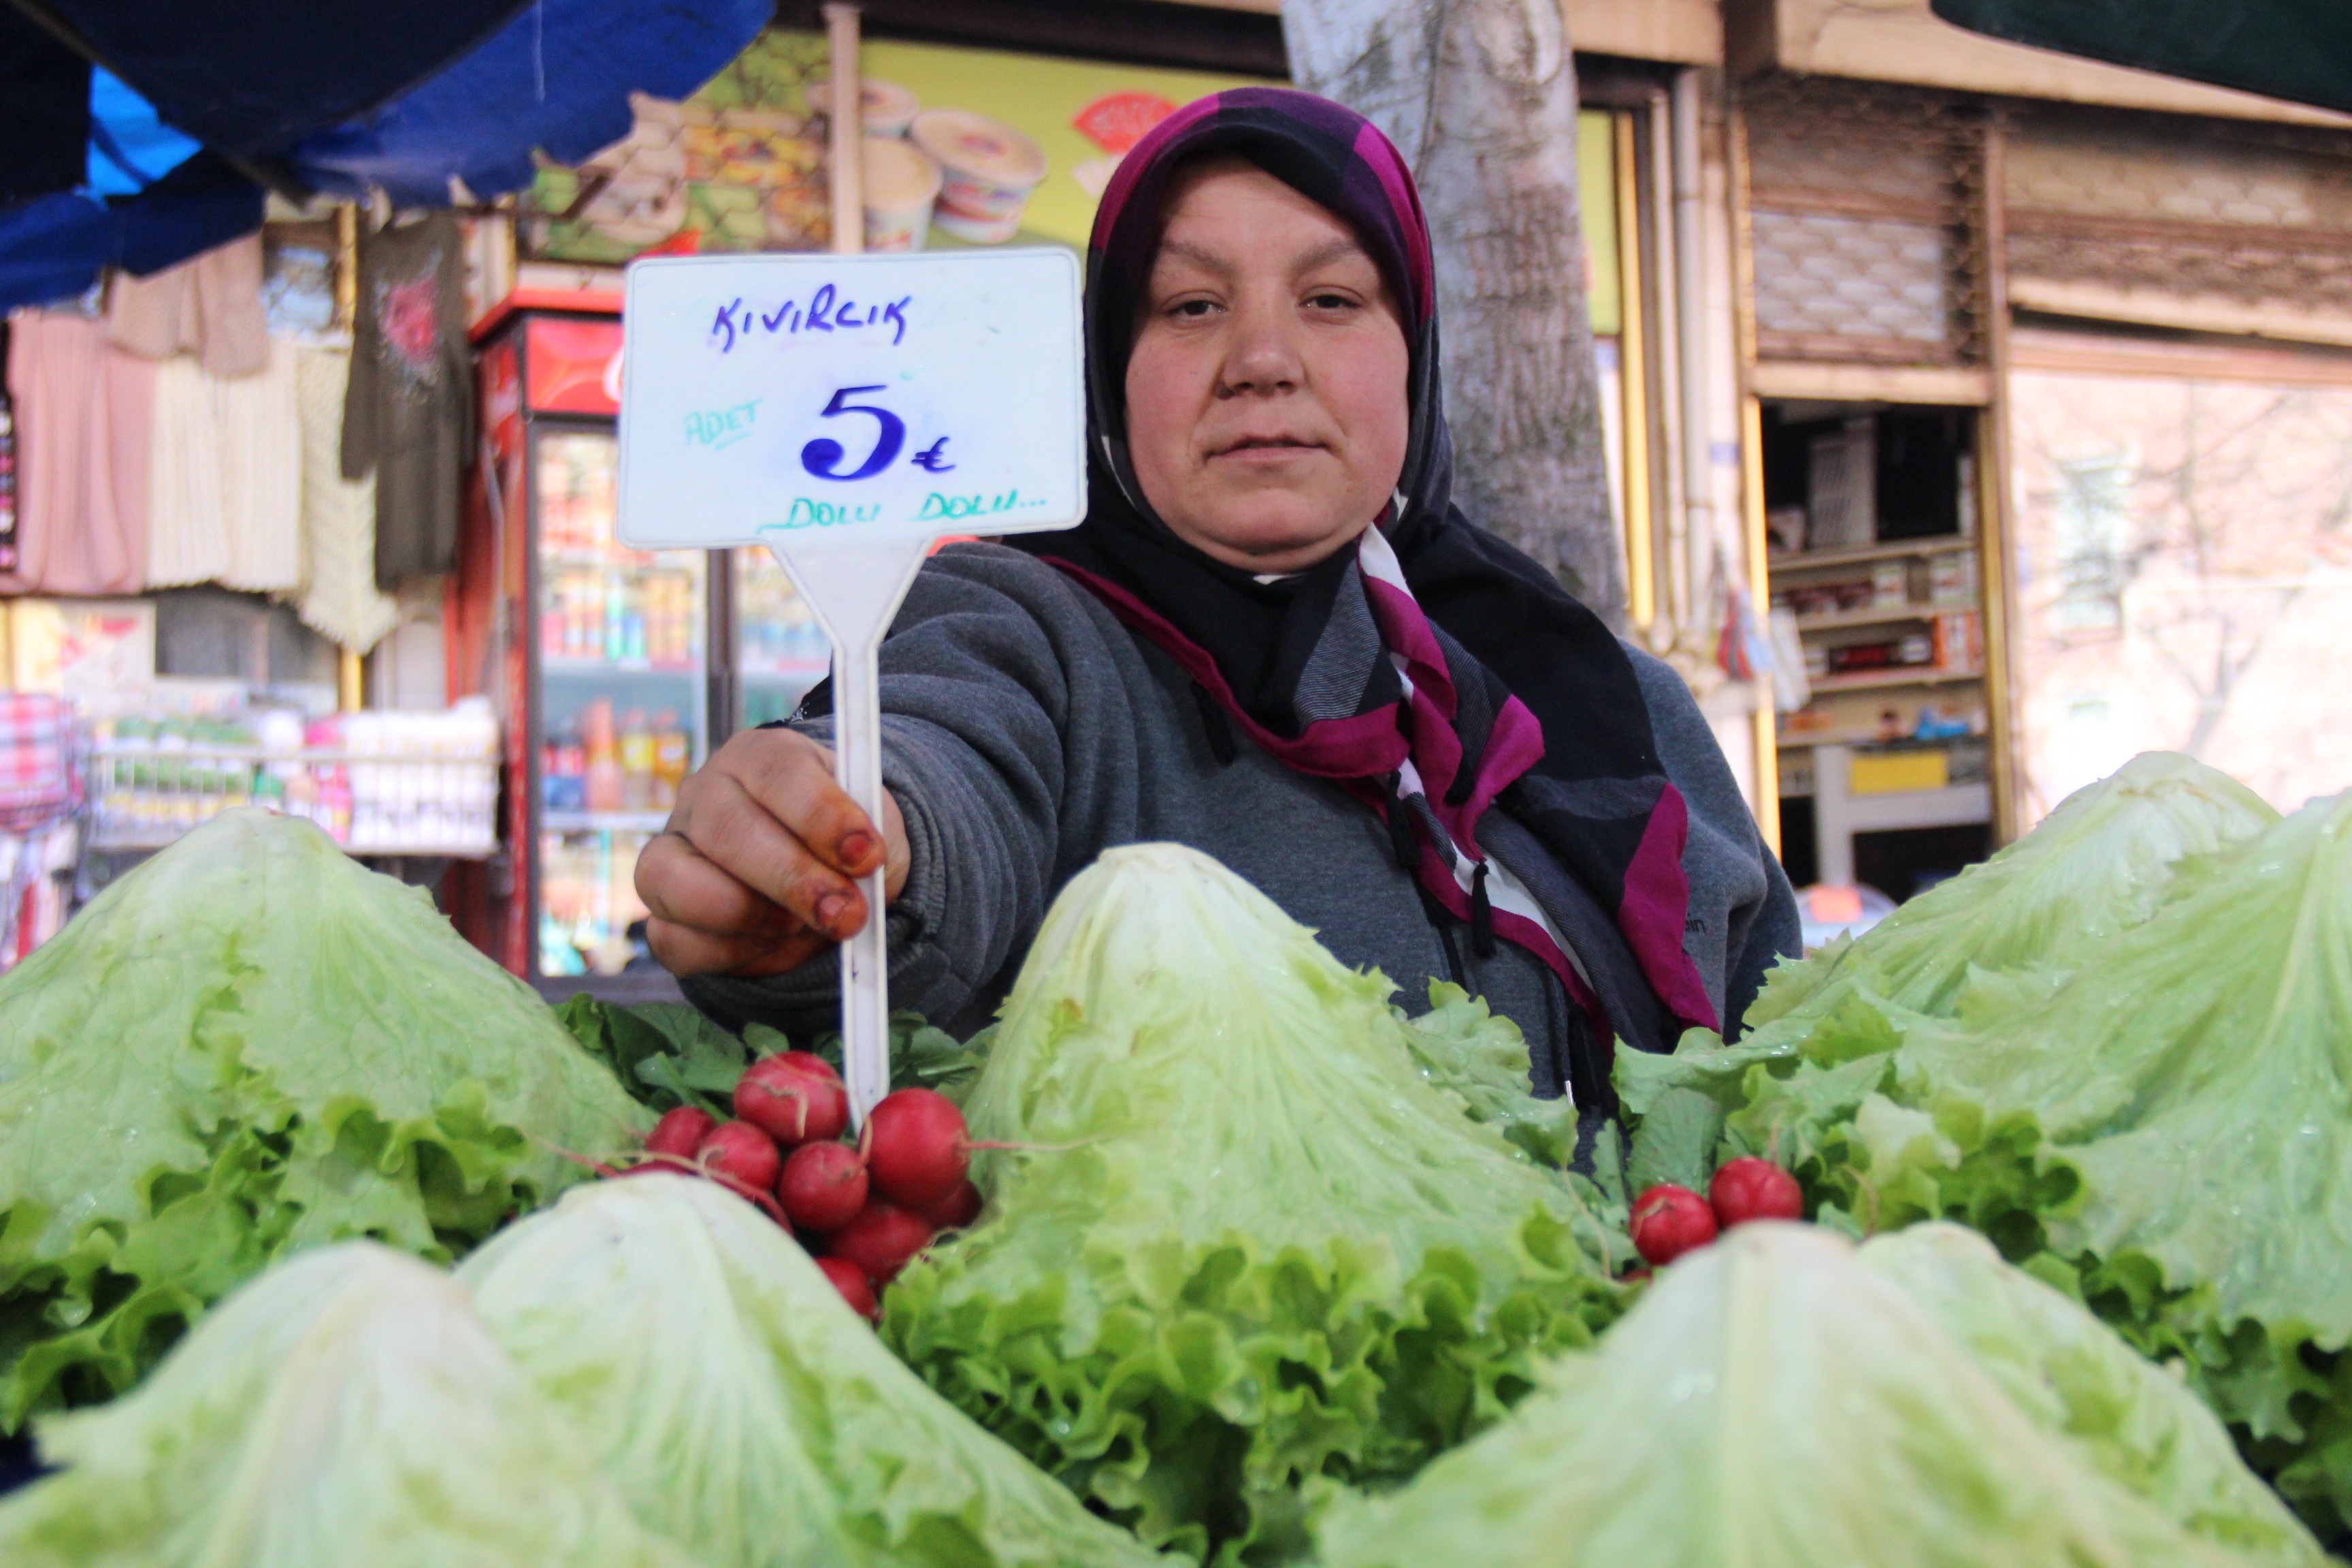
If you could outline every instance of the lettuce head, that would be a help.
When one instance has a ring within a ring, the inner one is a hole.
[[[898,1361],[790,1236],[740,1199],[695,1177],[659,1173],[587,1184],[491,1241],[459,1269],[484,1318],[569,1428],[598,1457],[641,1522],[688,1547],[702,1568],[1145,1568],[1162,1561],[947,1404]]]
[[[1856,1254],[1860,1264],[1902,1289],[2018,1405],[2047,1430],[2060,1434],[2100,1473],[2158,1504],[2200,1536],[2250,1550],[2263,1561],[2284,1564],[2315,1561],[2313,1541],[2276,1493],[2246,1467],[2220,1419],[2182,1381],[2137,1352],[2073,1296],[2007,1263],[1984,1237],[1957,1225],[1935,1221],[1873,1237]]]
[[[2141,752],[2113,774],[2070,794],[2036,829],[1971,870],[1913,899],[1859,939],[1841,939],[1817,955],[1776,968],[1748,1017],[1759,1040],[1792,1038],[1856,989],[1927,1016],[1952,1015],[1972,973],[2064,970],[2095,953],[2113,935],[2151,914],[2177,862],[2252,837],[2278,821],[2278,813],[2231,776],[2179,752]]]
[[[2250,1477],[2219,1486],[2223,1512],[2201,1517],[2068,1428],[2067,1398],[2143,1400],[2155,1391],[2131,1377],[2095,1390],[2061,1373],[2066,1394],[2020,1401],[2014,1377],[1990,1371],[1966,1331],[1971,1307],[1922,1304],[1896,1263],[1874,1268],[1845,1240],[1814,1227],[1766,1222],[1744,1226],[1676,1263],[1594,1349],[1562,1356],[1510,1416],[1385,1498],[1341,1498],[1319,1523],[1320,1568],[1417,1568],[1454,1562],[1491,1568],[2318,1568],[2325,1560],[2309,1536],[2274,1507],[2263,1511]],[[1990,1297],[1996,1340],[2015,1317],[2000,1289],[1969,1289]],[[2032,1363],[2044,1348],[2030,1337],[2001,1352],[2011,1363]],[[2163,1470],[2167,1458],[2147,1454],[2139,1468]],[[2085,1423],[2129,1424],[2084,1411]]]
[[[640,1529],[567,1424],[543,1403],[475,1314],[466,1291],[441,1271],[369,1242],[316,1248],[266,1271],[209,1313],[141,1388],[107,1407],[46,1417],[37,1426],[42,1458],[62,1469],[0,1502],[0,1559],[15,1568],[695,1568],[682,1552]]]
[[[1972,987],[1955,1017],[1932,1018],[1858,989],[1812,1021],[1783,1053],[1687,1041],[1675,1057],[1643,1066],[1644,1097],[1675,1074],[1723,1098],[1727,1151],[1774,1152],[1795,1171],[1824,1221],[1864,1232],[1939,1216],[1966,1223],[2081,1296],[2144,1352],[2174,1364],[2229,1423],[2246,1454],[2323,1532],[2352,1525],[2352,793],[2311,804],[2263,833],[2176,862],[2150,914],[2114,932],[2047,985]]]
[[[1544,1352],[1581,1342],[1616,1310],[1601,1226],[1577,1191],[1423,1071],[1380,974],[1349,972],[1263,895],[1210,858],[1180,846],[1140,845],[1110,851],[1062,891],[1034,943],[964,1106],[975,1140],[1013,1145],[984,1155],[978,1173],[990,1203],[981,1225],[915,1263],[887,1293],[886,1331],[908,1362],[965,1410],[1149,1541],[1205,1554],[1276,1556],[1304,1545],[1301,1488],[1402,1477],[1507,1408]]]
[[[446,1258],[584,1173],[558,1150],[601,1155],[628,1147],[651,1119],[569,1037],[538,997],[458,937],[421,890],[364,869],[309,823],[249,810],[226,813],[131,872],[0,983],[0,1429],[47,1405],[90,1402],[127,1389],[205,1306],[295,1247],[363,1236],[426,1258]]]

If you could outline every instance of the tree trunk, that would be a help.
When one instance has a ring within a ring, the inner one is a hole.
[[[1622,626],[1625,595],[1622,545],[1612,512],[1579,218],[1577,100],[1572,61],[1558,0],[1284,0],[1282,20],[1294,76],[1301,86],[1347,104],[1382,127],[1413,166],[1434,242],[1447,405],[1456,455],[1454,498],[1468,517],[1526,551],[1613,625]]]

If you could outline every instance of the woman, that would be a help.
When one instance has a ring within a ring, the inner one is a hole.
[[[736,736],[683,786],[669,829],[638,861],[654,950],[708,1012],[799,1030],[830,1026],[838,992],[832,945],[867,917],[853,878],[886,866],[893,998],[961,1035],[982,1025],[1006,992],[1054,892],[1107,847],[1155,838],[1192,844],[1246,876],[1351,965],[1378,964],[1418,1011],[1433,978],[1458,980],[1524,1030],[1536,1091],[1603,1108],[1614,1043],[1668,1050],[1685,1026],[1736,1026],[1770,961],[1797,945],[1794,902],[1688,692],[1667,667],[1624,646],[1535,564],[1452,510],[1428,238],[1408,168],[1376,128],[1336,104],[1290,89],[1246,89],[1206,99],[1171,116],[1124,159],[1096,218],[1086,309],[1094,458],[1089,517],[1075,531],[943,550],[920,573],[881,656],[888,808],[877,829],[833,786],[823,716]]]

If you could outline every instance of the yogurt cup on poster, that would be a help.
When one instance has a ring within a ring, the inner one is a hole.
[[[919,110],[920,103],[915,93],[900,84],[879,79],[861,78],[860,118],[862,132],[867,137],[885,138],[903,137]],[[830,77],[819,76],[809,79],[804,89],[812,114],[820,118],[829,116],[832,105]]]
[[[901,252],[923,249],[944,177],[940,165],[917,146],[901,137],[866,136],[861,155],[866,249],[875,252]]]
[[[917,114],[908,138],[943,167],[943,183],[933,220],[943,232],[975,244],[999,244],[1018,233],[1031,195],[1049,172],[1045,156],[1034,142],[1021,132],[991,119],[966,110],[937,109]]]

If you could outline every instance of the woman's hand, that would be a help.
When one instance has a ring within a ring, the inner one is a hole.
[[[853,880],[884,868],[886,897],[895,900],[908,872],[908,845],[899,808],[887,794],[880,831],[835,783],[831,751],[795,731],[780,729],[740,731],[682,784],[667,830],[647,845],[635,862],[635,888],[651,912],[646,933],[656,958],[679,977],[719,973],[755,978],[788,971],[862,929],[868,915],[866,899]]]

